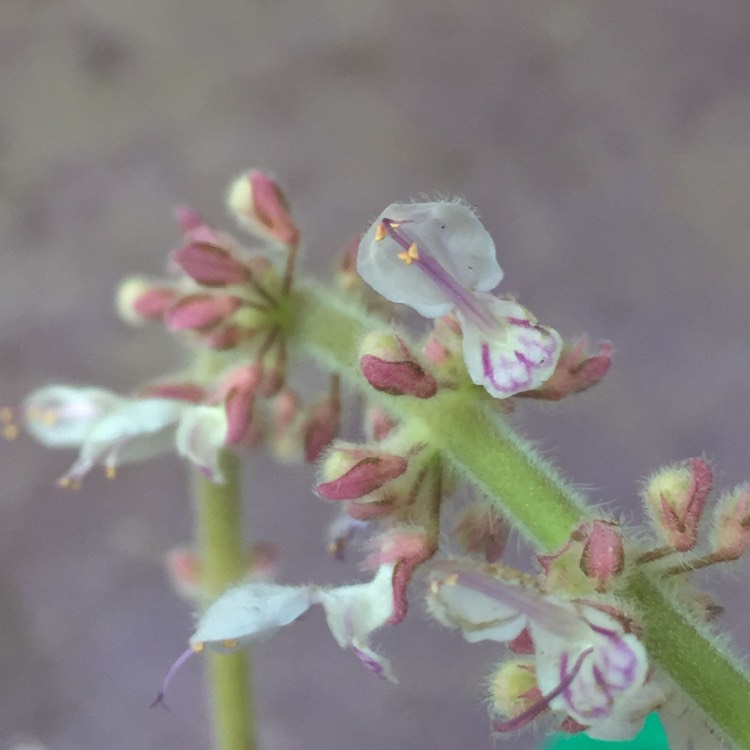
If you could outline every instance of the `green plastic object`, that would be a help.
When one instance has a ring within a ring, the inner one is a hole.
[[[606,742],[594,740],[582,735],[557,735],[544,744],[540,750],[669,750],[668,742],[664,731],[656,714],[652,714],[647,720],[641,733],[634,739],[622,742]]]

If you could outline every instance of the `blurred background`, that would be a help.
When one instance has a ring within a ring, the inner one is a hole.
[[[113,313],[112,294],[121,276],[133,272],[159,274],[178,237],[170,211],[185,202],[220,222],[226,181],[247,166],[270,167],[285,186],[306,239],[305,268],[325,277],[344,244],[389,203],[425,194],[459,194],[477,206],[497,243],[509,290],[567,337],[583,332],[615,342],[616,365],[602,387],[554,408],[523,403],[519,418],[528,433],[591,498],[638,524],[637,481],[660,465],[702,453],[715,460],[720,485],[728,488],[748,478],[750,210],[750,5],[745,1],[462,0],[399,2],[395,0],[216,0],[210,3],[143,0],[0,0],[0,402],[16,405],[29,390],[51,381],[103,385],[124,392],[176,365],[180,352],[158,329],[128,330]],[[147,710],[164,673],[192,630],[190,609],[171,591],[161,566],[164,552],[191,537],[184,468],[175,457],[124,468],[113,483],[94,473],[76,494],[54,486],[74,456],[45,450],[23,437],[0,449],[0,749],[31,737],[53,750],[206,749],[207,743],[199,660],[185,668],[170,693],[171,713]],[[410,619],[380,638],[402,681],[396,688],[379,683],[337,648],[317,613],[257,649],[256,672],[263,749],[321,748],[475,750],[494,747],[483,702],[483,678],[502,649],[470,644],[423,618],[416,596]],[[247,459],[249,537],[277,542],[284,549],[280,580],[330,582],[356,578],[356,558],[342,565],[325,556],[323,538],[330,511],[310,493],[311,468],[284,470],[262,452]],[[722,594],[726,623],[744,654],[750,643],[743,567],[726,577],[706,571],[702,580]],[[510,739],[514,748],[534,747],[540,737]]]

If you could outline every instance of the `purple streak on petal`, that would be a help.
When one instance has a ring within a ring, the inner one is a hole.
[[[378,661],[374,659],[368,654],[352,645],[352,649],[365,667],[379,678],[384,680],[387,679],[383,665]]]
[[[171,666],[164,678],[159,692],[156,698],[149,707],[153,708],[159,705],[163,706],[166,710],[169,710],[165,699],[167,690],[173,678],[179,669],[184,665],[187,660],[197,652],[192,648],[188,648],[179,656]]]
[[[509,732],[524,727],[543,712],[555,698],[568,688],[578,674],[586,658],[593,652],[593,648],[588,648],[580,654],[571,671],[551,692],[545,695],[537,702],[520,714],[507,721],[496,720],[492,722],[493,730],[499,732]]]
[[[524,390],[524,386],[529,385],[531,381],[530,369],[534,366],[520,353],[516,351],[514,353],[516,358],[524,367],[527,376],[523,380],[511,379],[508,384],[500,384],[495,377],[495,370],[491,358],[488,344],[482,344],[481,348],[483,373],[489,382],[496,391],[510,395],[517,393]]]
[[[406,253],[413,243],[417,244],[419,255],[413,262],[427,277],[451,299],[456,306],[483,325],[496,326],[497,322],[490,312],[482,308],[472,293],[461,285],[430,253],[429,249],[412,239],[407,233],[398,231],[393,225],[408,222],[399,222],[384,218],[383,223],[389,235]]]

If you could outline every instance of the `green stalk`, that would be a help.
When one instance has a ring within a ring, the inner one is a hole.
[[[221,457],[221,469],[226,479],[225,484],[214,484],[196,472],[194,481],[195,517],[197,550],[201,566],[201,586],[206,600],[210,602],[243,576],[242,499],[240,485],[240,467],[237,458],[225,452]],[[246,649],[230,655],[206,651],[208,691],[213,731],[213,747],[217,750],[257,750],[255,719],[250,678],[250,658]]]
[[[349,384],[376,398],[403,421],[418,425],[464,478],[490,494],[520,531],[542,550],[551,551],[563,545],[574,526],[594,515],[594,510],[588,509],[582,496],[561,478],[557,471],[497,415],[497,405],[481,388],[466,388],[422,400],[376,393],[361,377],[358,363],[359,343],[367,333],[387,327],[379,319],[369,316],[319,286],[309,285],[297,289],[291,301],[290,346],[311,354],[330,370],[340,373]],[[659,583],[639,570],[629,578],[624,594],[642,618],[649,654],[739,748],[750,750],[750,676],[737,657],[731,655],[703,624],[677,604]]]

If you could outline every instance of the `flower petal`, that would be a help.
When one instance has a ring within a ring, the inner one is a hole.
[[[549,378],[554,371],[562,346],[561,338],[554,329],[539,325],[523,307],[517,303],[483,294],[475,295],[485,309],[490,310],[497,321],[497,328],[480,325],[458,307],[456,313],[463,331],[463,349],[465,362],[472,382],[483,387],[496,398],[505,398],[521,392],[537,388]]]
[[[390,236],[382,237],[380,228],[384,219],[403,223],[403,234],[422,248],[462,287],[473,290],[488,291],[495,288],[504,275],[497,261],[494,242],[471,208],[457,202],[444,201],[418,204],[392,204],[386,208],[362,238],[358,249],[357,268],[362,278],[381,295],[392,301],[407,304],[426,317],[439,317],[453,310],[455,302],[442,286],[438,285],[415,264],[406,264],[399,257],[403,250]]]
[[[189,408],[183,414],[176,432],[176,444],[177,452],[188,460],[205,476],[215,483],[222,483],[224,479],[219,466],[220,453],[225,444],[228,426],[226,414],[223,407],[202,405]]]
[[[201,618],[190,641],[193,648],[202,644],[216,647],[227,646],[227,642],[240,642],[270,637],[279,629],[300,617],[314,602],[314,592],[311,586],[286,586],[256,582],[230,589],[212,604]]]

